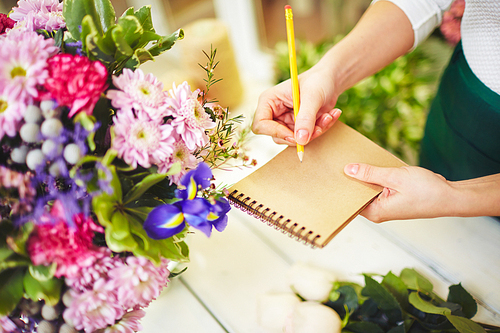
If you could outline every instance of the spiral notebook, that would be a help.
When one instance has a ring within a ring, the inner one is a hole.
[[[345,165],[349,163],[365,163],[385,167],[397,167],[406,165],[405,163],[355,130],[338,120],[329,131],[306,145],[303,163],[299,162],[295,147],[288,147],[254,172],[234,185],[229,190],[229,201],[236,207],[301,241],[315,247],[324,247],[367,205],[383,190],[380,186],[362,183],[345,175],[343,171]]]

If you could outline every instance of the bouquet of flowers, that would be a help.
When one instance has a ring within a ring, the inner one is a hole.
[[[133,332],[142,329],[138,320],[144,316],[143,308],[158,296],[170,277],[169,262],[186,262],[190,258],[185,238],[193,227],[210,237],[213,228],[221,232],[225,228],[230,207],[222,187],[213,185],[212,169],[226,167],[231,159],[244,166],[252,165],[242,148],[243,135],[238,137],[236,132],[242,116],[231,118],[227,110],[206,98],[210,86],[216,82],[213,71],[217,65],[214,49],[207,56],[207,64],[202,66],[206,76],[206,91],[192,90],[186,82],[166,91],[160,81],[151,74],[145,74],[137,67],[171,48],[176,41],[184,38],[182,29],[168,36],[157,35],[152,23],[150,7],[130,8],[117,19],[110,0],[20,0],[8,15],[0,15],[0,332]]]

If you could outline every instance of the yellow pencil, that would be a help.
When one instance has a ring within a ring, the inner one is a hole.
[[[290,70],[292,87],[293,104],[294,114],[294,119],[296,120],[299,111],[300,103],[300,98],[296,57],[295,42],[294,33],[293,18],[292,9],[290,5],[286,5],[285,8],[286,25],[289,55]],[[302,162],[304,154],[304,146],[297,144],[297,152],[300,162]]]

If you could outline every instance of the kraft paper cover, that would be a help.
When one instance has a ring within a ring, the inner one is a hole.
[[[302,163],[298,160],[296,147],[288,147],[267,163],[229,189],[231,203],[257,217],[314,246],[323,247],[355,217],[369,203],[381,192],[382,187],[364,184],[345,175],[343,171],[346,164],[353,163],[364,163],[384,167],[399,167],[406,164],[358,132],[338,120],[329,131],[305,146],[305,155]]]

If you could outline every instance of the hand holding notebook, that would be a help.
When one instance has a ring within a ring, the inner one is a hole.
[[[307,156],[302,163],[297,161],[295,147],[290,147],[281,152],[277,156],[250,175],[237,183],[229,189],[229,200],[237,207],[302,241],[318,247],[323,247],[382,191],[381,187],[360,182],[343,174],[344,166],[350,163],[364,163],[384,167],[394,167],[405,166],[403,162],[358,132],[338,120],[330,130],[307,145]]]

